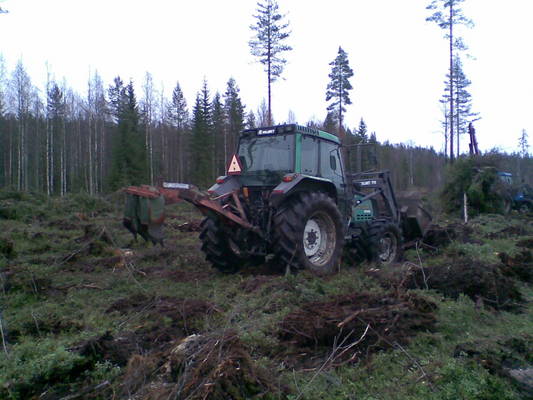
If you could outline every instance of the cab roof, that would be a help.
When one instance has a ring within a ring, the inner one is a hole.
[[[280,125],[265,127],[260,127],[251,129],[243,130],[241,135],[248,135],[265,136],[269,135],[290,134],[303,134],[316,136],[320,138],[335,142],[335,143],[340,144],[340,141],[338,137],[330,133],[320,130],[295,124],[284,124]]]

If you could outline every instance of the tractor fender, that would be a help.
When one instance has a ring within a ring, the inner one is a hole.
[[[238,176],[226,175],[228,176],[222,176],[218,178],[217,177],[217,181],[222,183],[216,183],[207,190],[210,195],[219,196],[238,190],[241,186]]]
[[[316,192],[321,191],[326,193],[337,203],[337,191],[335,185],[329,179],[305,175],[303,174],[292,174],[292,180],[288,181],[284,181],[277,185],[272,191],[270,197],[270,205],[273,207],[278,207],[283,201],[297,193],[302,192]]]

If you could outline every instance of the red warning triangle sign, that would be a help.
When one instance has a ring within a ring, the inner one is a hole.
[[[229,164],[228,169],[228,175],[240,175],[242,171],[242,165],[240,160],[235,153],[232,158]]]

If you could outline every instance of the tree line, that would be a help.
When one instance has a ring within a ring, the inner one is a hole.
[[[83,191],[93,194],[111,191],[127,185],[146,183],[155,184],[165,181],[191,182],[205,188],[219,175],[224,175],[229,158],[235,149],[240,131],[246,128],[273,125],[271,84],[281,77],[286,61],[282,54],[293,49],[285,42],[291,34],[275,0],[264,0],[258,7],[254,25],[250,26],[253,36],[249,43],[251,53],[263,65],[267,78],[268,101],[263,101],[257,111],[247,110],[241,98],[236,80],[230,77],[223,92],[212,91],[205,79],[192,105],[188,105],[178,81],[169,98],[155,88],[152,75],[148,71],[140,85],[140,97],[132,81],[126,82],[118,75],[107,87],[96,71],[89,75],[86,95],[80,95],[70,88],[65,80],[57,81],[49,71],[44,93],[34,86],[21,60],[9,75],[0,57],[0,185],[26,191],[33,190],[55,195]],[[394,170],[395,184],[400,190],[414,185],[434,188],[442,182],[442,166],[448,157],[451,161],[460,154],[460,136],[476,115],[472,112],[471,97],[467,89],[470,83],[463,71],[459,53],[467,48],[455,30],[458,25],[472,25],[458,6],[465,0],[432,0],[427,8],[433,12],[429,19],[443,29],[450,44],[450,65],[443,96],[445,152],[440,154],[431,149],[403,145],[379,144],[375,132],[369,133],[363,118],[358,127],[351,129],[344,124],[345,107],[351,104],[350,93],[353,87],[350,81],[354,74],[345,51],[339,46],[337,56],[330,64],[331,70],[325,96],[328,105],[324,121],[308,121],[306,125],[337,134],[345,145],[370,144],[374,149],[369,156],[362,152],[363,146],[348,154],[347,164],[359,171],[379,166],[372,158],[381,159],[379,167]],[[521,153],[511,157],[527,159],[527,134],[524,130],[521,140]],[[520,176],[525,171],[519,162],[512,162]],[[279,122],[295,122],[289,113],[288,120]]]

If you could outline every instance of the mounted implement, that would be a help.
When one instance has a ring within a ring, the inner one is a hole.
[[[228,175],[219,177],[206,194],[191,185],[168,183],[158,188],[146,186],[125,188],[128,197],[124,223],[133,233],[139,233],[148,240],[163,243],[160,227],[165,215],[160,213],[161,204],[184,200],[194,204],[204,215],[200,237],[207,260],[222,272],[234,272],[246,265],[263,263],[268,255],[272,257],[270,264],[275,268],[307,268],[318,272],[327,273],[334,271],[339,262],[344,248],[358,260],[365,259],[388,263],[400,260],[404,240],[413,240],[422,235],[431,217],[416,205],[399,205],[395,196],[388,171],[353,174],[345,173],[340,142],[336,136],[320,130],[290,124],[271,127],[246,130],[242,132],[237,150],[228,167]]]

